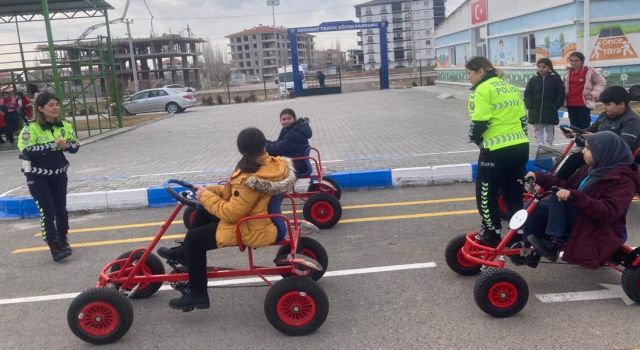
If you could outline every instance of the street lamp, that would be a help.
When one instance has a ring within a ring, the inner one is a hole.
[[[276,67],[275,71],[274,76],[277,76],[277,67],[279,66],[278,57],[277,52],[278,54],[277,45],[276,23],[275,20],[275,7],[279,6],[280,2],[279,0],[267,0],[267,6],[271,7],[272,9],[273,22],[274,44],[274,58],[276,62]]]

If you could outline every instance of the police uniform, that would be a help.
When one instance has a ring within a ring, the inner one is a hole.
[[[66,208],[66,200],[68,179],[66,174],[69,164],[62,151],[76,153],[80,147],[71,123],[63,119],[55,123],[46,123],[42,125],[36,121],[31,122],[23,128],[19,136],[18,147],[24,160],[23,171],[26,177],[29,190],[34,200],[41,217],[41,228],[42,236],[49,246],[55,261],[63,251],[69,252],[63,258],[71,254],[71,250],[67,242],[68,222],[68,214]],[[65,149],[59,149],[54,140],[63,138],[67,144]]]
[[[499,233],[501,225],[498,207],[498,193],[501,188],[511,213],[522,208],[523,179],[528,158],[529,144],[527,133],[527,122],[525,108],[518,88],[497,77],[495,71],[489,71],[482,80],[473,87],[468,102],[468,109],[471,120],[469,135],[470,139],[480,147],[476,184],[476,196],[478,209],[481,215],[484,228],[491,234],[495,232]]]

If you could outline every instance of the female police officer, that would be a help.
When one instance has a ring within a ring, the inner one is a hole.
[[[72,126],[68,121],[59,118],[60,102],[58,97],[46,91],[38,96],[35,103],[36,119],[23,127],[19,138],[18,147],[26,164],[22,167],[26,177],[29,190],[40,213],[42,234],[50,249],[54,261],[61,261],[72,254],[67,238],[68,226],[68,215],[66,207],[67,184],[68,180],[66,172],[69,164],[62,152],[76,153],[79,148],[79,143],[75,136]]]
[[[498,207],[498,193],[501,188],[511,214],[522,208],[523,179],[528,158],[529,144],[527,136],[527,124],[525,108],[518,88],[500,79],[503,72],[495,68],[486,57],[472,57],[465,66],[468,78],[472,86],[468,102],[468,109],[471,120],[469,139],[480,147],[476,184],[476,197],[478,209],[481,215],[484,232],[479,237],[484,244],[495,247],[499,243],[501,225]]]

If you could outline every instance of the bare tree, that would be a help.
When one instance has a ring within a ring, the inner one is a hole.
[[[227,53],[222,51],[218,44],[214,45],[210,40],[203,45],[204,71],[204,76],[209,85],[216,88],[221,87],[225,85],[225,81],[228,77],[230,73],[230,67],[228,61]]]

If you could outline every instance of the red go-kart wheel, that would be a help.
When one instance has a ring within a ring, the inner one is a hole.
[[[185,206],[185,208],[183,212],[183,221],[184,225],[188,230],[192,228],[197,215],[197,210],[194,208],[189,206]]]
[[[471,276],[480,273],[481,265],[473,262],[469,260],[463,255],[461,250],[464,246],[466,239],[466,235],[459,235],[450,240],[446,248],[445,257],[447,264],[453,271],[463,276]]]
[[[303,209],[303,215],[305,219],[321,229],[331,228],[337,224],[341,217],[342,211],[342,207],[339,201],[335,198],[326,194],[316,194],[306,200]]]
[[[313,281],[306,277],[296,276],[298,277],[289,277],[279,281],[274,284],[267,294],[264,304],[265,313],[268,320],[274,328],[285,334],[295,336],[310,334],[321,326],[326,319],[329,309],[329,301],[323,289]]]
[[[313,270],[309,270],[309,276],[315,281],[319,280],[323,276],[327,269],[328,265],[328,256],[326,251],[320,243],[309,237],[299,237],[297,249],[297,253],[304,255],[316,261],[322,266],[322,270],[318,271]],[[284,245],[279,248],[276,256],[278,257],[290,255],[291,250],[290,245]]]
[[[310,192],[314,192],[319,191],[324,192],[334,197],[339,200],[341,199],[342,190],[338,182],[330,177],[323,177],[323,181],[327,182],[335,188],[335,192],[328,186],[322,186],[317,182],[313,182],[309,184],[307,191]]]
[[[474,287],[474,298],[478,307],[488,314],[497,317],[509,317],[518,313],[527,303],[529,294],[528,287],[525,281],[520,275],[513,271],[508,269],[502,269],[488,268],[482,272]]]
[[[640,303],[640,268],[626,268],[623,273],[621,279],[621,283],[623,290],[628,297],[636,303]]]
[[[121,293],[115,290],[106,288],[95,288],[86,291],[78,295],[71,304],[68,310],[67,318],[69,327],[76,336],[87,342],[98,345],[113,343],[125,335],[131,326],[133,321],[133,308],[129,299]]]
[[[165,269],[161,260],[154,254],[150,253],[144,265],[140,267],[138,276],[149,275],[161,275],[165,273]],[[136,290],[134,294],[129,297],[136,299],[141,299],[149,297],[158,291],[163,283],[161,282],[157,282],[153,283],[141,283]],[[136,284],[124,283],[126,284],[115,284],[116,288],[127,291],[132,290]],[[135,254],[133,263],[136,265],[143,254],[143,251],[139,251]],[[122,254],[116,259],[126,259],[131,255],[131,251]],[[111,267],[111,272],[119,271],[121,268],[120,264],[116,264]],[[126,268],[129,272],[134,266],[130,266]]]

